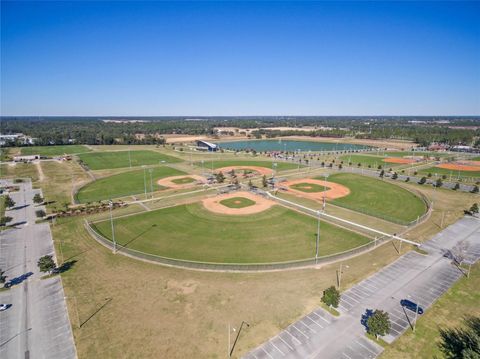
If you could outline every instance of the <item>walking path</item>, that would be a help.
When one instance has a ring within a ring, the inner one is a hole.
[[[6,271],[7,280],[16,283],[8,290],[0,292],[0,302],[13,305],[5,311],[0,312],[0,358],[20,358],[24,359],[35,358],[56,358],[61,359],[76,358],[76,352],[66,305],[60,276],[42,279],[43,274],[38,271],[37,262],[40,257],[48,254],[55,255],[50,228],[48,223],[35,224],[35,210],[45,209],[41,206],[34,206],[32,199],[35,193],[41,194],[40,190],[32,190],[31,182],[19,183],[20,191],[9,194],[16,203],[16,207],[7,211],[7,215],[13,218],[12,222],[17,224],[14,228],[8,229],[0,233],[0,268]]]
[[[472,217],[464,217],[438,234],[421,246],[430,254],[424,255],[414,252],[408,252],[393,263],[343,293],[339,308],[340,317],[334,317],[321,309],[317,309],[294,323],[259,347],[247,354],[244,358],[252,359],[269,358],[347,358],[375,358],[383,351],[382,347],[365,337],[365,330],[360,320],[367,310],[381,309],[388,312],[392,323],[391,331],[382,339],[388,342],[392,342],[413,325],[416,319],[414,313],[400,306],[400,300],[407,299],[418,303],[425,309],[430,307],[434,301],[444,293],[464,274],[460,269],[453,265],[450,259],[443,256],[445,252],[461,242],[465,244],[467,261],[474,262],[480,258],[480,220]]]

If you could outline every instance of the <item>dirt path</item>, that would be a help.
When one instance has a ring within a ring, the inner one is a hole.
[[[41,165],[40,161],[35,161],[35,166],[36,164],[37,171],[39,175],[39,181],[43,182],[45,178],[45,176],[42,168]]]

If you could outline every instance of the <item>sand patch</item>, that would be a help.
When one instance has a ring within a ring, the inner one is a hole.
[[[326,199],[334,199],[346,196],[350,193],[350,190],[345,186],[332,182],[307,178],[308,179],[301,179],[284,182],[280,184],[283,187],[287,187],[289,192],[291,192],[296,195],[302,197],[319,201],[323,201],[324,195]],[[315,192],[306,192],[292,188],[291,186],[300,183],[309,183],[327,187],[327,191]]]
[[[266,210],[272,207],[276,203],[261,196],[255,195],[249,192],[245,191],[238,192],[233,192],[231,193],[218,195],[214,197],[210,197],[202,200],[203,206],[208,210],[215,213],[231,215],[247,215],[261,212]],[[220,203],[221,201],[235,197],[243,197],[251,200],[255,202],[253,205],[241,208],[231,208],[227,207]]]
[[[204,177],[197,175],[181,175],[179,176],[172,176],[160,179],[157,182],[158,185],[165,187],[176,189],[190,187],[199,184],[207,183]],[[172,182],[172,181],[177,179],[181,179],[182,178],[191,178],[195,180],[196,181],[181,184]]]

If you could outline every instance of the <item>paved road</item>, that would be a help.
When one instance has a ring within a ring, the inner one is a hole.
[[[48,254],[54,255],[53,241],[48,223],[35,224],[35,211],[42,208],[33,205],[32,198],[40,190],[32,190],[30,182],[19,185],[21,191],[9,194],[16,203],[17,208],[7,211],[7,215],[13,218],[12,223],[17,223],[17,227],[0,232],[0,268],[6,270],[7,280],[16,279],[17,284],[7,291],[0,292],[0,303],[13,304],[10,308],[0,313],[0,358],[20,358],[24,359],[35,358],[77,358],[70,324],[66,307],[61,280],[59,276],[47,279],[40,279],[43,274],[39,273],[36,263],[41,256]]]
[[[404,309],[400,304],[400,299],[409,299],[420,304],[423,308],[427,308],[457,280],[464,274],[447,258],[442,255],[460,242],[466,243],[468,260],[474,262],[480,258],[480,218],[465,217],[438,234],[421,247],[430,254],[424,255],[412,251],[407,253],[391,264],[343,293],[339,309],[341,317],[333,317],[321,309],[317,309],[293,324],[261,346],[244,356],[249,359],[272,358],[374,358],[382,352],[382,348],[365,337],[365,329],[361,322],[362,315],[368,310],[382,309],[389,313],[393,327],[383,339],[391,343],[415,323],[415,313]]]

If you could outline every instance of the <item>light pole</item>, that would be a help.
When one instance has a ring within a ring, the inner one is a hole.
[[[146,167],[145,165],[141,166],[143,167],[144,173],[144,189],[145,199],[147,199],[147,195],[146,180]]]
[[[340,266],[338,274],[338,288],[340,288],[341,283],[341,279],[343,271],[343,263],[340,263]],[[344,267],[348,269],[350,267],[347,265]]]
[[[243,326],[245,324],[248,328],[250,325],[250,324],[244,321],[242,321],[241,325],[238,331],[234,342],[232,347],[229,351],[229,358],[232,356],[234,349],[240,334]],[[229,348],[230,346],[230,323],[229,325]],[[232,329],[235,331],[235,328]]]
[[[130,147],[128,151],[129,162],[129,166],[131,169],[132,165],[131,162],[131,158]]]
[[[315,263],[316,265],[318,261],[319,244],[320,232],[320,211],[317,211],[317,228],[316,245]]]
[[[112,212],[113,203],[110,199],[109,204],[110,213],[111,229],[112,234],[113,248],[113,253],[116,254],[116,244],[115,237],[114,226]]]
[[[153,198],[153,186],[152,175],[153,169],[151,168],[149,169],[150,179],[150,184],[151,194],[151,198]]]

